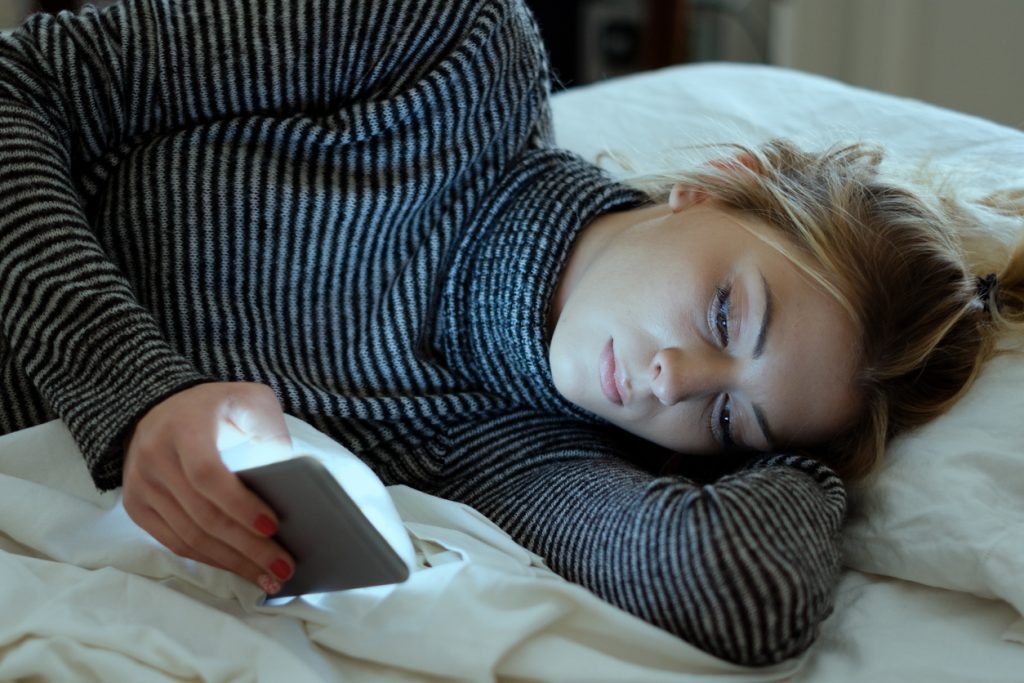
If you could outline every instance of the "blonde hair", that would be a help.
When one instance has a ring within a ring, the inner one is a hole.
[[[665,202],[673,184],[682,183],[716,200],[721,206],[763,219],[789,239],[770,243],[841,304],[861,332],[859,372],[854,380],[863,405],[855,424],[809,453],[830,465],[848,483],[862,482],[875,471],[892,436],[922,424],[945,412],[972,384],[984,362],[996,352],[996,336],[1003,331],[1024,331],[1024,242],[1020,242],[1020,220],[1011,234],[997,235],[978,222],[979,214],[945,193],[916,191],[882,179],[879,170],[883,155],[879,148],[862,144],[840,145],[811,154],[782,139],[758,147],[728,145],[729,156],[689,171],[624,178],[625,182],[646,192],[654,201]],[[1008,192],[982,199],[976,206],[1019,218],[1024,214],[1024,192]],[[997,284],[983,305],[979,291],[979,277],[996,274]],[[794,245],[814,266],[801,266],[788,245]]]

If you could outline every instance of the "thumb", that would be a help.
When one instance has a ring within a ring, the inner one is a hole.
[[[230,450],[234,451],[244,445],[246,451],[264,463],[289,458],[293,452],[293,443],[280,406],[271,394],[270,399],[247,397],[248,400],[231,400],[223,407],[217,438],[217,448],[223,453]]]

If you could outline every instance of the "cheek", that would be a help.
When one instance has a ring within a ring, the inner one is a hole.
[[[578,403],[578,390],[573,379],[579,374],[575,367],[575,360],[568,351],[572,345],[565,342],[565,335],[559,335],[556,328],[556,333],[552,340],[549,352],[549,362],[553,383],[560,394],[571,402]]]
[[[718,450],[711,440],[706,424],[707,417],[700,402],[686,402],[669,409],[656,404],[649,415],[637,417],[631,420],[627,420],[618,415],[609,419],[617,426],[637,436],[669,450],[692,455],[707,455]]]
[[[570,300],[566,305],[555,327],[549,347],[548,358],[554,384],[559,393],[569,401],[586,408],[590,408],[588,394],[590,388],[586,379],[597,370],[592,370],[591,356],[594,364],[600,351],[599,341],[601,326],[591,320],[586,307]]]

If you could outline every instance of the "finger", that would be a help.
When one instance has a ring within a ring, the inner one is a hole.
[[[256,537],[269,537],[274,535],[278,527],[277,515],[264,501],[246,487],[224,464],[217,449],[199,434],[182,435],[178,447],[180,472],[164,473],[163,482],[173,491],[187,489],[196,491]],[[181,504],[187,509],[190,501],[182,500]]]
[[[229,547],[236,562],[238,557],[246,558],[246,563],[260,567],[262,572],[269,573],[279,581],[287,580],[294,572],[295,561],[284,548],[267,536],[256,534],[223,511],[220,507],[191,486],[181,471],[169,473],[163,484],[175,500],[175,506],[188,516],[195,527],[208,536]],[[235,571],[235,565],[228,565],[229,569]],[[214,551],[207,549],[208,555]],[[235,478],[229,471],[228,476]]]
[[[260,567],[263,572],[268,573],[281,582],[290,578],[294,572],[295,561],[285,549],[272,539],[255,535],[222,512],[219,508],[197,493],[192,496],[185,495],[185,503],[182,507],[192,519],[196,526],[228,546],[240,557],[246,557],[249,563]]]
[[[170,490],[154,491],[155,510],[160,517],[154,524],[154,528],[159,528],[163,537],[175,544],[169,545],[159,538],[158,539],[178,554],[198,560],[238,575],[252,582],[270,593],[277,592],[280,588],[279,581],[274,580],[267,571],[258,564],[251,561],[243,554],[208,531],[194,520],[178,503],[176,498]]]
[[[278,459],[289,457],[293,451],[293,445],[279,401],[270,388],[263,385],[248,385],[253,387],[243,394],[230,396],[221,406],[220,416],[222,423],[218,433],[217,445],[220,450],[226,450],[247,441],[264,451],[267,456]]]
[[[185,543],[182,539],[171,527],[167,525],[157,511],[152,508],[146,508],[131,515],[133,520],[159,543],[172,552],[177,555],[221,569],[227,569],[211,557]]]

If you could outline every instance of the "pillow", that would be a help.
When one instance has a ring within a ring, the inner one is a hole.
[[[1024,613],[1024,513],[1024,359],[1005,355],[989,362],[974,386],[946,415],[892,442],[879,480],[851,499],[851,511],[844,536],[847,564],[860,570],[911,579],[929,585],[969,592],[982,597],[1002,598]]]
[[[696,143],[742,142],[753,145],[775,137],[787,137],[808,148],[822,148],[838,141],[860,140],[881,143],[889,152],[882,169],[899,175],[923,164],[953,184],[963,199],[979,198],[997,190],[1024,188],[1024,133],[913,100],[868,91],[816,76],[763,65],[712,64],[676,67],[618,82],[605,82],[563,93],[553,98],[554,120],[557,142],[596,162],[606,147],[624,155],[642,171],[663,166],[666,151],[682,146],[675,163],[695,163],[706,153],[692,147]],[[1007,356],[991,361],[967,396],[946,416],[893,442],[883,470],[873,486],[851,497],[851,511],[845,533],[845,562],[851,568],[1006,600],[1024,613],[1024,588],[1017,579],[1024,574],[1024,358]],[[999,232],[1020,232],[1022,221],[992,214],[985,217],[985,225]],[[614,175],[623,171],[613,165],[609,169]]]
[[[552,106],[557,143],[595,162],[606,148],[625,154],[641,170],[664,167],[664,159],[683,162],[702,159],[707,153],[692,146],[710,143],[758,143],[782,136],[808,148],[822,148],[839,141],[872,141],[882,143],[891,153],[883,167],[891,169],[926,162],[953,174],[964,196],[983,195],[1002,188],[1022,188],[1024,176],[1024,133],[992,122],[918,101],[853,87],[827,78],[773,66],[716,63],[673,67],[568,90],[555,95]],[[613,174],[621,171],[613,164],[604,164]]]

